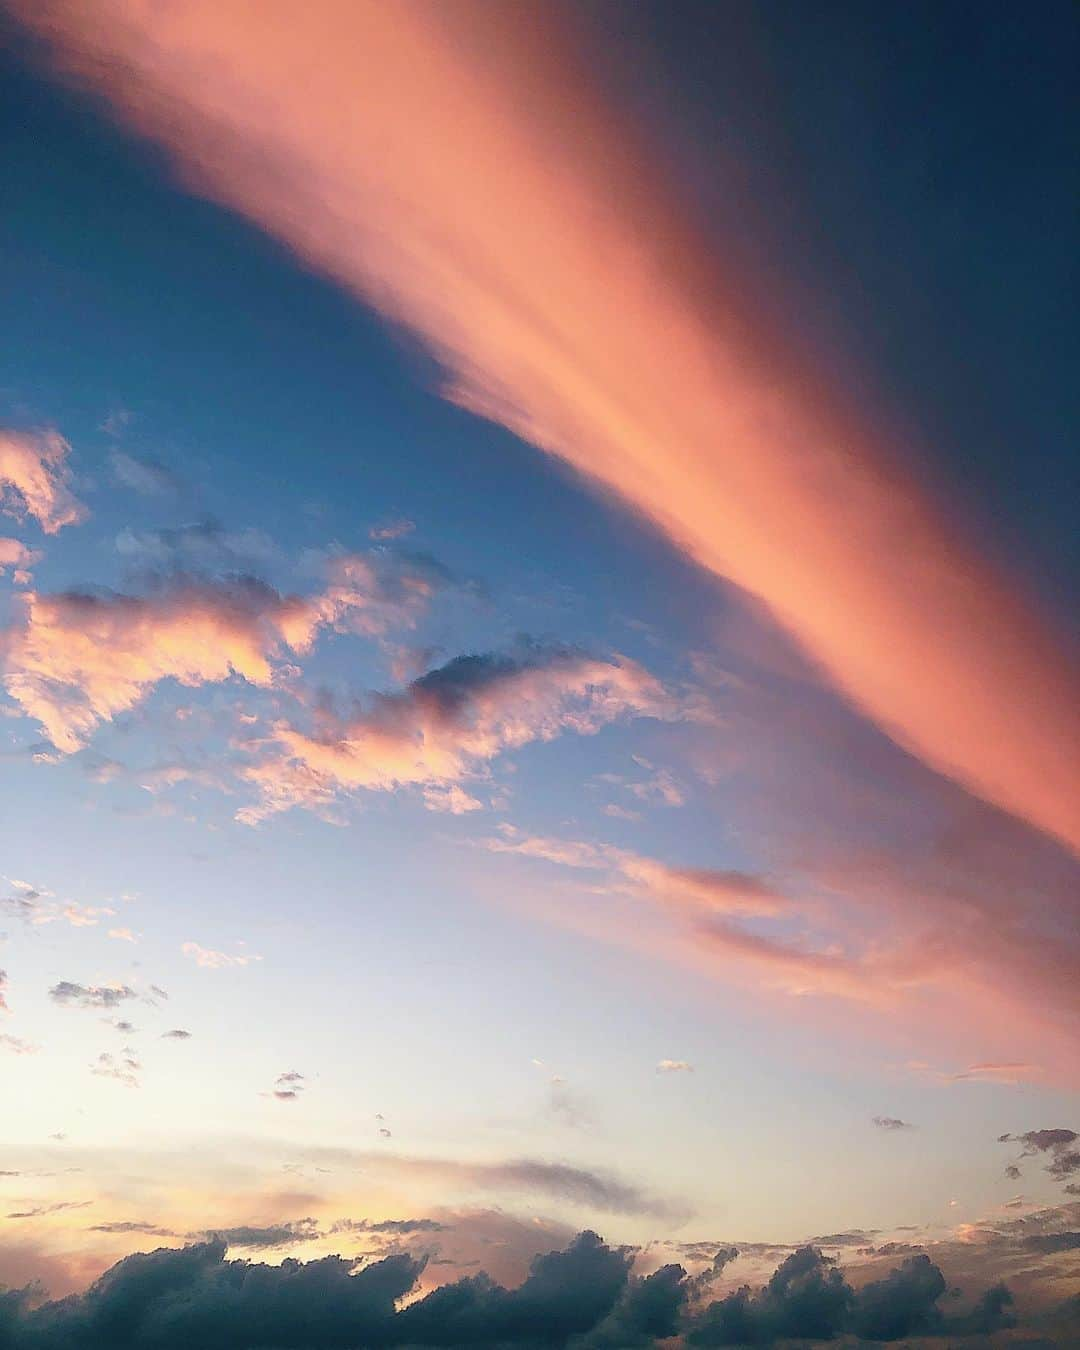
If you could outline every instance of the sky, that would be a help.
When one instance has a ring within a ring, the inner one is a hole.
[[[1075,16],[1068,6],[612,4],[238,0],[4,0],[0,22],[3,350],[0,387],[0,1287],[0,1345],[265,1345],[267,1309],[279,1308],[273,1345],[708,1345],[810,1341],[1068,1345],[1079,1332],[1080,731],[1076,693],[1077,514]]]

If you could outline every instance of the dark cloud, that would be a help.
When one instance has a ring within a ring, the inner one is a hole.
[[[162,1237],[174,1237],[181,1236],[172,1230],[146,1222],[136,1221],[120,1221],[91,1226],[87,1231],[115,1235],[139,1234]]]
[[[1074,1147],[1080,1140],[1080,1135],[1072,1129],[1059,1127],[1034,1130],[1019,1134],[1004,1134],[998,1137],[998,1143],[1011,1142],[1024,1146],[1020,1158],[1043,1154],[1047,1159],[1044,1171],[1054,1179],[1064,1181],[1080,1171],[1080,1148]],[[1006,1176],[1014,1179],[1020,1175],[1019,1169],[1013,1164],[1006,1168]]]
[[[877,1115],[872,1118],[872,1122],[877,1128],[888,1131],[897,1131],[915,1129],[914,1125],[899,1118],[887,1116]]]
[[[846,1326],[854,1294],[833,1260],[811,1247],[800,1248],[785,1259],[766,1285],[753,1293],[748,1285],[707,1306],[688,1338],[689,1345],[718,1346],[767,1344],[786,1338],[832,1339]]]
[[[999,1284],[985,1291],[966,1312],[947,1315],[938,1306],[947,1285],[940,1271],[925,1255],[913,1256],[883,1278],[855,1291],[834,1262],[809,1246],[789,1254],[766,1285],[755,1292],[745,1287],[701,1310],[691,1300],[692,1282],[681,1265],[668,1264],[644,1277],[632,1275],[634,1249],[607,1246],[594,1232],[582,1232],[564,1248],[537,1256],[520,1286],[508,1289],[483,1273],[462,1278],[401,1306],[424,1272],[427,1258],[397,1251],[358,1268],[356,1260],[332,1256],[304,1263],[293,1258],[271,1265],[226,1259],[227,1244],[269,1247],[319,1234],[313,1219],[264,1228],[233,1229],[195,1245],[130,1256],[111,1268],[84,1293],[42,1305],[35,1285],[0,1295],[0,1345],[6,1350],[348,1350],[419,1350],[423,1347],[488,1347],[494,1350],[631,1350],[682,1336],[687,1346],[766,1346],[784,1342],[828,1341],[844,1335],[885,1342],[937,1332],[955,1338],[989,1335],[1012,1324],[1010,1290]],[[341,1221],[351,1231],[426,1231],[427,1220]],[[91,1232],[172,1234],[147,1223],[102,1224]],[[734,1257],[733,1249],[723,1248],[712,1257],[719,1269]]]
[[[868,1284],[853,1298],[852,1319],[853,1328],[859,1336],[872,1340],[893,1341],[907,1336],[932,1334],[942,1328],[944,1319],[937,1303],[946,1290],[946,1282],[939,1268],[924,1253],[909,1257],[898,1267],[882,1279]]]
[[[1034,1234],[1024,1239],[1024,1244],[1028,1249],[1045,1254],[1051,1254],[1069,1251],[1080,1250],[1080,1232],[1061,1232],[1045,1234]]]
[[[188,1234],[187,1237],[223,1243],[229,1248],[258,1249],[271,1249],[317,1239],[322,1236],[316,1220],[310,1217],[263,1227],[245,1225],[222,1229],[207,1230],[201,1233]]]
[[[51,1000],[61,1006],[101,1009],[114,1009],[124,1001],[136,997],[135,991],[125,985],[86,986],[68,981],[61,981],[49,989],[48,994]]]

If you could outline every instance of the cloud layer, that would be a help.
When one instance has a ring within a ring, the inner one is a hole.
[[[344,1350],[348,1347],[574,1347],[578,1350],[628,1350],[656,1345],[680,1333],[688,1346],[771,1345],[791,1340],[825,1342],[849,1333],[880,1342],[947,1333],[951,1343],[969,1336],[983,1336],[1013,1325],[1012,1294],[1002,1285],[986,1290],[966,1311],[946,1313],[939,1305],[947,1285],[941,1272],[925,1254],[910,1256],[888,1274],[855,1291],[833,1261],[811,1246],[798,1249],[783,1261],[766,1285],[756,1290],[746,1287],[708,1302],[708,1282],[689,1280],[682,1266],[669,1263],[644,1276],[633,1274],[635,1249],[608,1246],[594,1233],[584,1230],[565,1249],[538,1256],[522,1284],[509,1290],[482,1273],[447,1284],[400,1306],[422,1275],[427,1259],[400,1252],[362,1266],[336,1255],[304,1263],[290,1258],[276,1266],[226,1260],[226,1236],[183,1248],[130,1256],[108,1270],[86,1293],[34,1308],[32,1287],[0,1296],[0,1336],[9,1350],[172,1350],[179,1347],[272,1346],[279,1350]],[[239,1230],[231,1236],[242,1246],[274,1246],[281,1237],[298,1238],[296,1224],[281,1230]],[[720,1251],[713,1268],[717,1277],[736,1252]]]

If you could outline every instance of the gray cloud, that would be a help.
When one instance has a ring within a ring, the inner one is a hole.
[[[61,1006],[70,1006],[82,1008],[111,1009],[118,1007],[123,1001],[136,997],[135,991],[126,985],[86,986],[68,981],[61,981],[49,989],[48,995],[51,1000]]]
[[[872,1123],[878,1128],[887,1131],[898,1131],[915,1129],[914,1125],[899,1118],[881,1115],[877,1115],[872,1118]]]

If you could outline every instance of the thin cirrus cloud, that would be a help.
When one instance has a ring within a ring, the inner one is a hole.
[[[340,794],[358,790],[388,791],[411,786],[423,789],[428,807],[462,814],[480,804],[457,786],[461,781],[477,775],[499,754],[538,741],[549,741],[567,731],[588,735],[615,720],[630,716],[672,716],[674,706],[657,680],[627,658],[599,659],[575,648],[529,644],[513,654],[486,653],[458,657],[416,679],[400,692],[375,696],[368,707],[342,718],[324,710],[314,736],[282,721],[274,727],[271,747],[241,773],[259,792],[261,800],[236,815],[244,823],[255,824],[271,814],[297,806],[330,810]]]
[[[68,443],[55,431],[17,431],[0,429],[0,511],[18,518],[28,515],[36,519],[44,533],[54,534],[67,525],[75,524],[85,518],[86,510],[73,494],[70,487],[70,471],[67,461],[70,450]]]
[[[126,121],[167,145],[189,183],[245,214],[429,343],[449,372],[449,396],[562,458],[651,520],[697,563],[760,596],[854,704],[933,768],[1076,848],[1080,846],[1077,706],[1064,642],[897,465],[894,429],[794,355],[794,334],[768,319],[769,282],[702,241],[646,139],[602,93],[558,7],[505,7],[321,0],[298,26],[285,9],[194,0],[151,11],[131,0],[15,0],[15,13],[50,40],[60,69],[105,91]]]
[[[251,576],[214,579],[174,573],[146,594],[66,592],[54,595],[27,593],[23,599],[23,619],[0,636],[0,665],[8,694],[27,716],[37,721],[59,752],[70,753],[82,749],[99,725],[136,706],[157,683],[169,677],[188,687],[238,676],[259,687],[273,684],[279,658],[308,651],[320,629],[340,627],[374,637],[393,623],[408,626],[443,578],[431,565],[397,561],[391,570],[361,555],[339,555],[326,560],[327,585],[312,596],[284,595]]]

